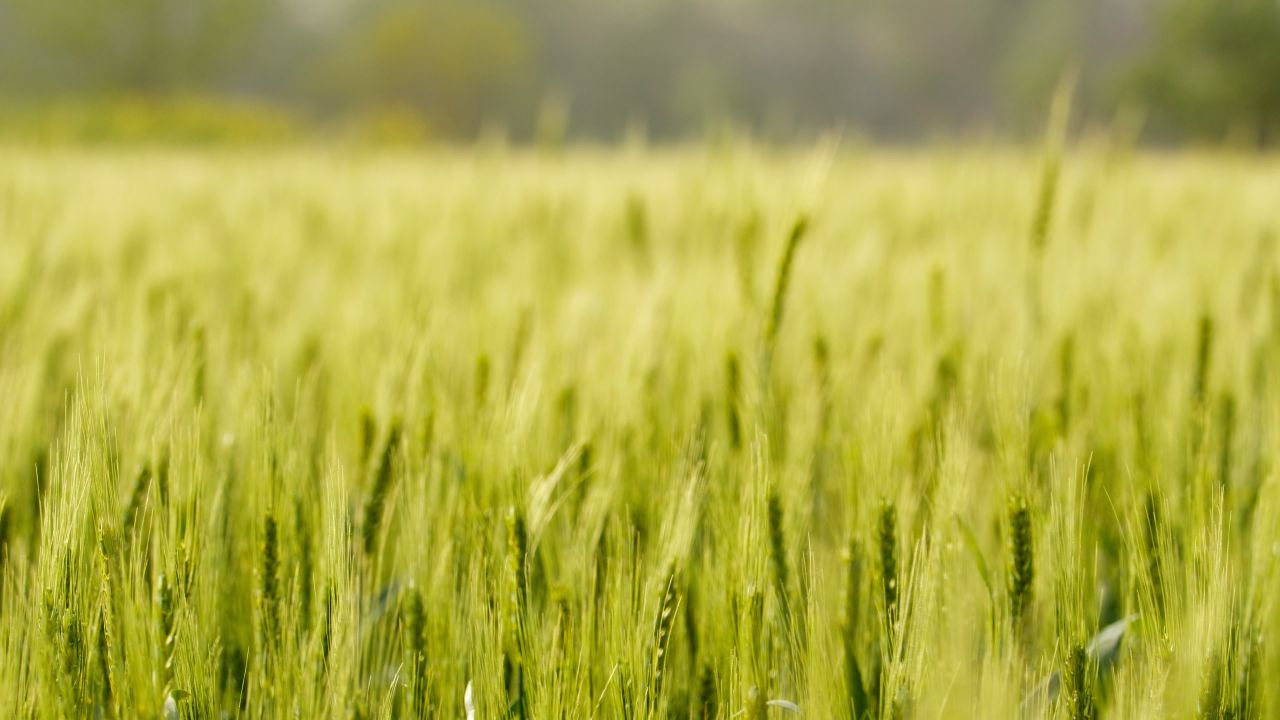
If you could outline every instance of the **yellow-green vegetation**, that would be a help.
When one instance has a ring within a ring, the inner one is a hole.
[[[470,151],[0,149],[0,704],[14,717],[663,718],[865,717],[1262,718],[1280,712],[1278,525],[1280,434],[1280,165],[1268,157],[1143,155],[1097,147],[1039,153],[985,148],[888,153],[826,147],[782,152],[729,144],[699,149],[526,152],[483,146]]]

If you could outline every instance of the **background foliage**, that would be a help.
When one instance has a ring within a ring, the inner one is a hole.
[[[1067,70],[1079,71],[1079,114],[1089,125],[1147,130],[1149,139],[1267,142],[1277,121],[1276,68],[1280,63],[1280,11],[1275,0],[1033,0],[899,1],[633,0],[603,3],[586,0],[206,0],[164,1],[0,0],[0,88],[11,104],[30,105],[69,95],[165,97],[172,94],[230,96],[284,107],[310,124],[344,116],[389,116],[393,125],[415,117],[418,135],[459,139],[498,134],[521,140],[560,135],[614,141],[640,132],[662,140],[707,135],[729,123],[770,139],[798,139],[838,126],[893,142],[945,136],[1023,136],[1035,127],[1052,89]]]

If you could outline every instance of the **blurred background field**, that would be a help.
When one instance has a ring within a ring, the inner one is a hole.
[[[275,140],[298,135],[417,142],[499,138],[518,143],[576,140],[610,143],[638,137],[664,142],[706,138],[729,130],[772,142],[797,142],[834,130],[878,142],[1026,138],[1037,130],[1054,85],[1068,71],[1078,75],[1076,125],[1162,144],[1227,142],[1252,148],[1272,142],[1280,118],[1280,11],[1273,0],[897,0],[789,0],[620,0],[614,3],[579,0],[117,0],[0,0],[0,138],[134,141],[140,137],[171,141]]]

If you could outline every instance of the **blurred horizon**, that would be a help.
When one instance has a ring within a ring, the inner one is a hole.
[[[426,0],[0,0],[0,132],[116,136],[130,126],[142,134],[172,133],[269,135],[337,123],[358,124],[370,132],[421,140],[466,141],[494,135],[516,142],[617,142],[636,137],[662,142],[704,138],[730,127],[765,140],[788,142],[839,130],[880,143],[913,143],[941,138],[1025,139],[1039,134],[1055,86],[1068,74],[1077,78],[1073,121],[1081,127],[1108,128],[1157,144],[1236,142],[1266,148],[1280,129],[1280,6],[1277,0],[917,0],[846,2],[831,0]]]

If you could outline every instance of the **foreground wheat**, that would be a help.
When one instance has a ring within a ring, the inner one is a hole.
[[[246,717],[703,718],[1272,717],[1280,709],[1275,559],[1280,370],[1280,171],[1266,158],[1149,156],[1055,144],[1045,153],[955,149],[913,153],[770,151],[739,145],[634,154],[484,150],[395,155],[294,149],[253,152],[0,149],[0,704],[19,718]]]

